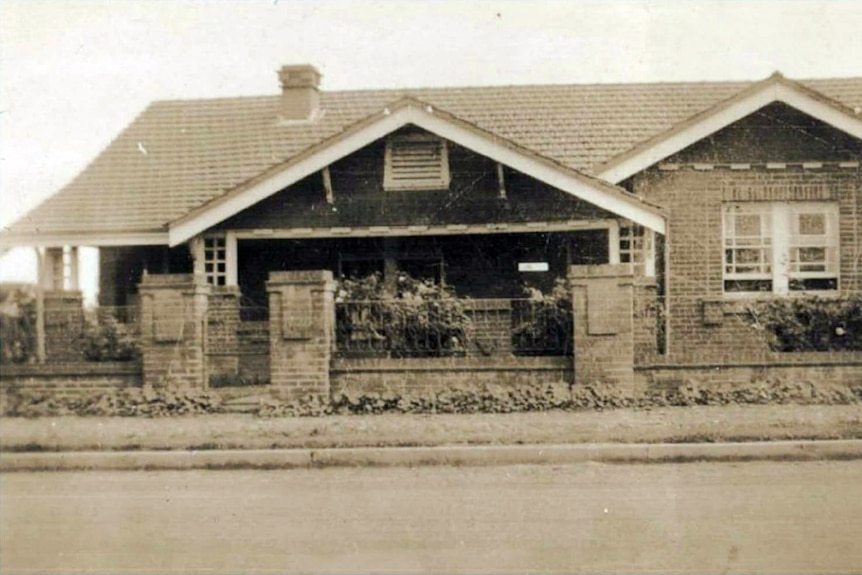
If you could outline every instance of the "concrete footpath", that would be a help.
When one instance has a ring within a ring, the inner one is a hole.
[[[556,445],[477,446],[450,446],[428,447],[229,450],[173,451],[83,451],[0,453],[0,471],[147,470],[227,469],[278,469],[375,466],[481,466],[531,464],[567,464],[589,462],[614,463],[657,463],[668,462],[773,460],[778,461],[839,460],[862,459],[862,440],[818,440],[814,441],[774,441],[727,443],[685,443],[633,444],[607,443]]]

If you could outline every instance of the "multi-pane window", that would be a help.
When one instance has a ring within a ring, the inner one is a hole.
[[[621,263],[631,263],[636,271],[651,276],[653,272],[653,264],[655,256],[655,249],[653,243],[653,234],[649,233],[644,226],[633,224],[619,226],[619,251]]]
[[[392,191],[405,190],[425,190],[448,189],[450,178],[446,141],[428,134],[407,134],[390,137],[387,141],[385,156],[384,189]]]
[[[204,265],[204,273],[209,284],[216,286],[223,286],[227,285],[227,252],[226,239],[223,237],[207,237],[203,239]]]
[[[726,207],[724,222],[724,289],[728,292],[742,292],[773,291],[772,209],[770,204],[739,204]]]
[[[790,291],[813,290],[837,290],[838,252],[838,219],[837,209],[825,210],[809,204],[791,208],[788,274]]]
[[[759,203],[726,204],[724,212],[724,291],[729,293],[760,292],[786,293],[790,291],[835,290],[838,286],[838,246],[837,205],[829,203],[815,203],[759,202]]]

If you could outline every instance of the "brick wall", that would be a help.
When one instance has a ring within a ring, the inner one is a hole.
[[[337,394],[347,391],[365,393],[373,392],[420,393],[427,391],[451,388],[478,388],[486,384],[491,385],[514,386],[541,383],[572,382],[573,375],[571,358],[563,357],[480,358],[476,357],[457,358],[366,359],[337,359],[333,364],[331,373],[332,393]]]
[[[232,286],[213,287],[209,299],[206,317],[207,339],[207,368],[209,377],[230,376],[237,376],[239,372],[239,345],[238,330],[240,322],[240,312],[239,308],[240,292],[238,287]]]
[[[269,299],[270,327],[269,331],[270,351],[270,374],[271,390],[274,395],[288,399],[311,394],[327,397],[330,392],[330,364],[334,343],[334,283],[331,271],[290,271],[286,272],[271,272],[267,284]]]
[[[771,358],[762,333],[752,327],[753,322],[745,311],[746,303],[724,296],[722,285],[722,203],[728,201],[808,201],[815,199],[838,201],[840,211],[840,290],[844,293],[855,293],[862,289],[862,270],[859,255],[862,251],[862,231],[859,214],[862,210],[862,177],[858,168],[844,168],[834,165],[813,169],[789,165],[779,171],[753,165],[742,171],[726,166],[702,170],[687,165],[670,172],[652,168],[634,179],[634,191],[670,209],[667,254],[669,269],[666,286],[669,321],[669,360],[674,363],[710,362],[725,363],[737,360],[763,360]]]
[[[141,299],[141,346],[143,361],[144,383],[156,387],[175,385],[180,387],[203,388],[207,386],[207,371],[205,351],[207,306],[211,288],[203,277],[186,274],[172,274],[158,275],[150,274],[144,276],[139,287]]]
[[[786,354],[790,362],[777,357],[771,362],[755,363],[729,362],[723,365],[661,365],[636,367],[636,380],[639,388],[671,389],[686,384],[706,386],[719,390],[731,390],[753,384],[764,383],[803,384],[824,387],[857,386],[862,384],[862,353],[823,353],[807,352],[795,354]]]
[[[36,391],[47,391],[59,395],[85,392],[102,391],[142,386],[142,367],[140,362],[73,362],[61,363],[54,363],[23,365],[0,365],[0,385],[5,393],[11,387]]]
[[[634,276],[631,264],[571,266],[569,278],[572,285],[574,313],[574,358],[575,380],[578,385],[611,385],[625,393],[632,393],[634,356],[633,297]]]
[[[238,370],[240,377],[248,381],[265,382],[270,381],[269,340],[269,321],[243,321],[239,323],[237,335],[239,356]]]
[[[85,326],[82,294],[78,291],[50,291],[44,293],[45,319],[45,341],[46,361],[67,362],[80,360],[82,356],[81,349],[81,339]]]

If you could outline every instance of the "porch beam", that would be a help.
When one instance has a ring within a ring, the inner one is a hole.
[[[618,223],[616,219],[602,219],[600,220],[576,220],[563,222],[495,223],[466,225],[392,226],[376,226],[324,228],[242,229],[233,230],[232,233],[237,240],[266,238],[270,239],[290,239],[348,237],[378,237],[382,236],[399,237],[448,235],[476,235],[516,233],[557,232],[589,230],[605,230],[615,225],[617,229],[617,254],[619,246]]]

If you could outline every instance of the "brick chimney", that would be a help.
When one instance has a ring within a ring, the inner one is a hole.
[[[320,72],[312,65],[304,64],[282,66],[278,72],[282,90],[279,119],[285,121],[313,120],[319,113],[319,87],[321,76]]]

